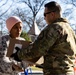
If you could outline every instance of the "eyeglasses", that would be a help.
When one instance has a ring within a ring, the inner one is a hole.
[[[52,12],[56,12],[54,11],[49,11],[51,12],[44,13],[44,17],[46,17],[46,15]]]

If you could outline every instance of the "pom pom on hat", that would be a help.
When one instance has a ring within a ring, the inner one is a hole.
[[[10,31],[15,24],[19,22],[23,23],[22,22],[17,16],[11,16],[13,17],[9,17],[6,21],[6,25],[9,32],[10,32]]]

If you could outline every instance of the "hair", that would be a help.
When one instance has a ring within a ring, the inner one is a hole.
[[[55,11],[60,12],[61,11],[61,7],[57,2],[53,1],[50,2],[46,4],[45,3],[45,7],[47,7],[49,11]]]

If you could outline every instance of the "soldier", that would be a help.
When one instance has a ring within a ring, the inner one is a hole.
[[[33,44],[29,45],[29,47],[24,50],[21,50],[17,52],[17,54],[18,58],[22,60],[24,59],[29,60],[29,61],[38,57],[44,56],[42,57],[44,57],[43,70],[44,75],[74,75],[74,70],[73,70],[75,58],[76,50],[75,52],[76,48],[76,37],[74,32],[70,26],[67,20],[61,17],[61,6],[56,2],[52,1],[50,2],[46,4],[45,3],[44,17],[48,25],[47,24],[46,28],[44,28],[38,37]],[[15,56],[14,59],[16,59],[17,60]]]

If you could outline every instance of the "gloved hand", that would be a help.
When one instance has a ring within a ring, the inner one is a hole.
[[[43,64],[36,64],[36,66],[34,67],[43,68]]]
[[[19,62],[21,62],[21,60],[19,59],[17,54],[20,49],[21,48],[15,47],[16,51],[16,52],[11,55],[10,57],[15,58],[13,59]]]

